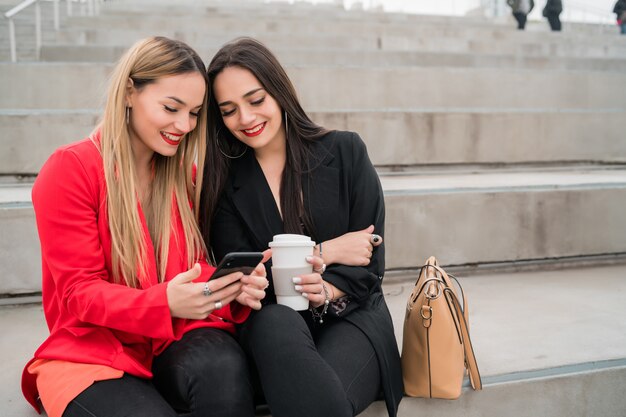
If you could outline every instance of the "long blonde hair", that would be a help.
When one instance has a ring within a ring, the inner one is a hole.
[[[140,41],[130,48],[119,61],[111,76],[101,128],[101,151],[107,188],[108,221],[112,244],[112,272],[115,282],[124,282],[131,287],[140,287],[143,279],[147,279],[148,246],[138,208],[138,195],[136,171],[127,120],[127,107],[128,79],[132,80],[135,88],[140,88],[163,77],[194,72],[198,72],[207,80],[204,64],[195,51],[182,42],[162,37],[152,37]],[[198,210],[206,146],[206,94],[199,114],[196,127],[186,135],[174,156],[165,157],[155,153],[153,158],[154,170],[150,210],[144,211],[151,237],[153,241],[159,281],[164,282],[172,229],[173,199],[175,197],[185,236],[174,236],[175,245],[181,246],[183,237],[189,268],[206,250],[198,228],[198,214],[189,206],[190,199]],[[196,164],[198,174],[194,185],[193,171]]]

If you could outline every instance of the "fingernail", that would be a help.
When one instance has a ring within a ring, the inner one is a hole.
[[[301,282],[301,278],[299,277],[293,277],[292,280],[294,284],[300,284]]]
[[[308,294],[306,293],[302,293],[302,295],[304,298],[308,298]]]
[[[307,262],[311,262],[313,259],[313,257],[312,256],[308,256],[305,258]]]
[[[295,285],[295,287],[294,287],[296,291],[300,291],[304,288],[300,285]]]

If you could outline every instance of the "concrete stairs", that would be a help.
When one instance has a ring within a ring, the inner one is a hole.
[[[626,293],[625,266],[579,267],[554,271],[480,274],[460,279],[468,298],[471,311],[472,339],[484,385],[483,391],[475,392],[466,385],[462,397],[455,401],[430,399],[404,398],[401,403],[399,417],[456,417],[460,416],[479,417],[513,416],[518,417],[550,417],[557,416],[580,417],[621,417],[626,409],[626,399],[623,394],[626,377],[626,323],[623,319],[623,300]],[[0,378],[4,388],[0,392],[3,417],[33,417],[37,415],[22,398],[18,382],[24,365],[47,333],[41,304],[0,307],[0,328],[11,337],[0,338],[0,351],[5,359],[0,364]],[[408,277],[387,279],[383,289],[392,314],[397,339],[401,340],[405,302],[413,286]],[[360,417],[382,417],[388,414],[379,400],[362,413]],[[601,280],[603,285],[590,285],[590,280]]]
[[[626,141],[623,134],[626,111],[626,37],[618,36],[614,27],[565,23],[563,34],[532,26],[525,32],[480,18],[401,15],[346,10],[330,5],[185,0],[177,3],[119,1],[103,3],[100,17],[66,17],[60,33],[46,33],[40,62],[0,63],[0,173],[0,306],[0,320],[11,336],[0,341],[0,350],[10,357],[0,372],[10,389],[0,395],[9,417],[33,415],[20,398],[17,381],[21,367],[46,334],[40,306],[28,306],[40,291],[39,245],[30,200],[31,183],[48,155],[58,146],[85,137],[97,122],[111,64],[135,39],[159,33],[188,41],[207,61],[222,43],[239,35],[253,35],[268,43],[286,66],[306,110],[325,127],[358,131],[367,144],[370,157],[379,171],[386,198],[387,273],[385,290],[400,340],[405,301],[419,266],[431,253],[460,275],[470,300],[472,335],[486,386],[482,393],[466,392],[460,401],[404,399],[400,416],[447,415],[488,416],[626,416],[623,387],[626,382],[626,354],[622,319],[626,279],[626,239],[623,209],[626,204]],[[363,416],[385,416],[382,402],[364,411]]]

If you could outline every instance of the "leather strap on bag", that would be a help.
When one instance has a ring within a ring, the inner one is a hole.
[[[453,306],[459,319],[465,355],[466,366],[468,370],[471,385],[474,390],[482,390],[482,380],[478,368],[470,338],[467,322],[464,312],[459,303],[459,301],[454,291],[445,288],[444,293],[449,304]]]
[[[468,370],[471,385],[474,390],[482,390],[482,382],[478,368],[469,333],[468,318],[468,310],[466,297],[462,290],[463,307],[461,307],[452,282],[447,273],[435,263],[427,262],[422,268],[433,268],[441,274],[443,280],[447,287],[444,291],[448,303],[455,312],[458,319],[462,341],[464,347],[466,366]]]

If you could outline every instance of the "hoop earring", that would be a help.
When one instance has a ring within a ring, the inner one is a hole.
[[[243,156],[247,151],[248,147],[246,145],[244,148],[243,152],[240,154],[236,156],[229,155],[225,153],[220,145],[220,133],[221,129],[218,129],[217,133],[216,134],[216,144],[221,154],[227,158],[232,159],[237,159]]]
[[[288,136],[288,115],[285,109],[284,114],[285,132],[285,136]]]
[[[128,125],[130,120],[130,107],[128,106],[126,106],[125,111],[125,117],[126,125]]]

